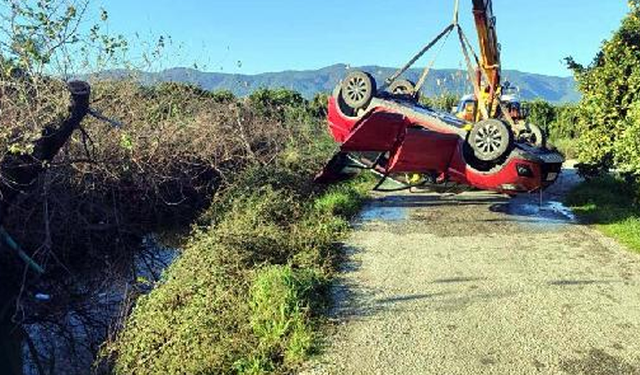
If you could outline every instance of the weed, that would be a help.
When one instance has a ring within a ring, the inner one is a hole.
[[[567,203],[585,222],[595,225],[599,230],[623,243],[635,251],[640,252],[640,207],[638,203],[638,190],[636,185],[617,177],[607,176],[589,180],[576,187],[568,196]]]
[[[231,187],[222,191],[200,221],[181,257],[165,274],[162,282],[147,296],[141,298],[115,341],[105,347],[102,355],[115,361],[115,372],[121,374],[186,373],[228,373],[251,374],[281,373],[293,370],[312,353],[315,347],[317,315],[325,305],[324,292],[334,271],[338,252],[337,242],[347,233],[350,219],[358,210],[370,185],[368,179],[359,179],[331,187],[324,191],[310,183],[310,166],[317,163],[317,154],[308,151],[286,151],[271,165],[261,168],[249,168],[238,175]],[[291,160],[291,152],[299,153],[297,160]]]

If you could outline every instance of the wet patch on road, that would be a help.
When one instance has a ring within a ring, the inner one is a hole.
[[[386,226],[390,232],[401,234],[410,233],[428,233],[441,237],[458,237],[475,236],[479,234],[494,234],[555,231],[576,223],[576,219],[572,211],[560,202],[551,200],[540,203],[536,196],[527,195],[511,198],[499,194],[483,192],[470,192],[457,195],[419,194],[402,194],[378,198],[368,204],[361,213],[358,221],[373,230],[380,230],[379,226]]]
[[[394,222],[403,221],[408,218],[408,209],[402,204],[402,197],[396,197],[392,196],[392,197],[379,198],[371,202],[364,207],[361,213],[358,217],[358,221],[363,222]]]
[[[577,223],[576,217],[570,209],[560,202],[551,200],[547,201],[540,201],[532,196],[520,196],[514,198],[506,204],[500,204],[489,207],[491,211],[511,216],[514,222],[529,228],[539,230],[550,230],[559,229],[567,225],[573,224]]]

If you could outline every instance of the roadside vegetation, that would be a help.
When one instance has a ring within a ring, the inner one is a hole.
[[[574,113],[577,138],[575,144],[580,163],[578,172],[587,179],[570,194],[568,202],[586,222],[594,224],[605,233],[619,240],[636,250],[640,250],[640,62],[640,1],[629,1],[630,13],[624,18],[620,27],[609,40],[605,41],[591,64],[585,67],[568,57],[567,62],[574,71],[583,96]]]
[[[255,374],[281,372],[293,369],[312,353],[316,345],[317,318],[324,305],[324,293],[340,255],[337,243],[348,231],[350,219],[358,210],[370,186],[366,180],[358,180],[325,189],[312,183],[312,178],[329,156],[333,148],[324,128],[323,119],[313,116],[321,110],[292,92],[283,90],[261,90],[250,96],[245,104],[256,110],[265,121],[264,128],[283,127],[291,130],[289,134],[279,134],[284,146],[277,152],[262,150],[272,155],[268,163],[251,163],[227,176],[227,184],[213,198],[211,204],[198,220],[179,258],[164,274],[151,293],[140,298],[113,341],[104,348],[103,357],[112,361],[116,374],[192,373],[226,373]]]
[[[2,219],[2,225],[35,261],[47,267],[43,278],[28,273],[16,254],[2,251],[0,262],[3,302],[1,319],[19,327],[29,345],[27,366],[68,374],[89,372],[86,362],[103,343],[97,371],[127,374],[188,373],[286,373],[314,351],[326,288],[340,256],[338,243],[348,231],[350,218],[357,212],[371,184],[361,179],[328,188],[313,184],[312,179],[335,150],[325,126],[326,96],[308,100],[289,90],[259,90],[246,98],[237,98],[227,92],[210,92],[185,84],[140,85],[134,77],[111,81],[89,77],[92,89],[91,106],[123,125],[117,129],[89,116],[41,176],[32,183]],[[88,8],[87,1],[51,1],[23,2],[0,0],[4,22],[19,20],[14,28],[3,29],[0,59],[0,160],[30,154],[45,128],[66,116],[69,96],[64,81],[81,71],[99,71],[128,65],[126,40],[103,33],[109,14],[98,14],[99,23],[83,35],[79,30]],[[159,248],[143,246],[143,239],[154,233],[170,237],[181,250],[178,258],[160,277],[149,270]],[[161,37],[146,58],[160,59],[164,41]],[[35,301],[32,296],[44,290],[54,296],[47,304]],[[94,57],[98,62],[78,61],[74,56]]]
[[[25,330],[32,365],[68,373],[86,373],[82,367],[60,371],[59,367],[79,345],[74,334],[81,330],[94,341],[85,345],[93,350],[102,344],[97,369],[120,374],[232,373],[237,374],[291,373],[317,349],[319,327],[326,304],[326,292],[341,255],[339,245],[372,185],[366,177],[326,188],[311,181],[335,149],[325,129],[326,95],[307,100],[292,90],[259,90],[246,98],[237,98],[228,92],[209,92],[193,86],[174,83],[144,86],[132,79],[92,80],[92,106],[124,125],[117,130],[89,116],[42,175],[29,186],[1,220],[4,227],[37,263],[47,266],[44,277],[34,277],[12,252],[0,254],[0,278],[5,299],[1,319],[23,327],[36,327],[40,337],[34,341]],[[640,7],[634,0],[631,13],[591,66],[582,67],[570,59],[584,96],[580,105],[555,107],[539,100],[529,103],[532,121],[550,133],[552,143],[570,157],[577,156],[585,165],[580,171],[591,179],[574,191],[569,201],[585,219],[639,250],[640,100]],[[68,110],[68,95],[64,82],[76,73],[131,67],[127,57],[128,41],[104,32],[109,15],[102,12],[85,36],[78,31],[88,9],[88,1],[28,1],[0,0],[1,8],[9,12],[3,23],[18,20],[0,34],[0,159],[29,154],[47,126],[60,120]],[[141,247],[142,239],[153,233],[171,236],[181,250],[178,259],[160,276],[140,276],[140,268],[153,258],[155,249]],[[423,99],[426,104],[448,111],[458,101],[454,95]],[[166,40],[161,37],[144,58],[148,61],[160,60]],[[31,297],[46,289],[55,297],[48,304],[35,301]],[[122,310],[111,318],[95,320],[95,310]],[[64,348],[56,341],[42,343],[45,331],[67,340]],[[122,290],[128,292],[115,300],[100,298]],[[619,177],[602,175],[610,168],[619,170]]]
[[[577,157],[578,153],[576,142],[579,136],[579,129],[577,125],[577,105],[569,103],[555,105],[541,99],[537,99],[523,103],[524,107],[528,110],[529,114],[528,121],[539,126],[548,136],[548,145],[558,150],[568,159],[573,159]]]
[[[634,184],[623,180],[618,177],[608,176],[603,176],[588,181],[575,188],[567,200],[567,204],[586,222],[594,225],[604,233],[618,240],[640,254],[640,206],[636,197],[638,187]]]
[[[177,262],[168,269],[154,291],[140,299],[116,340],[106,347],[105,356],[114,355],[115,372],[120,374],[193,373],[235,373],[244,374],[280,373],[293,369],[312,353],[316,346],[317,319],[324,306],[324,295],[340,253],[336,244],[348,230],[350,217],[356,213],[369,186],[363,180],[337,186],[322,193],[308,185],[308,174],[291,169],[301,166],[288,165],[285,159],[282,164],[267,168],[250,168],[240,176],[237,183],[217,200],[206,215],[208,223],[197,226]]]

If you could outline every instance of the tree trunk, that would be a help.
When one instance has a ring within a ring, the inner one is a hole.
[[[17,197],[32,188],[41,172],[45,169],[46,163],[51,162],[73,133],[80,125],[89,110],[90,88],[88,83],[80,81],[69,82],[68,88],[71,94],[71,100],[68,117],[59,124],[48,125],[43,129],[41,138],[35,141],[33,153],[28,155],[7,155],[0,163],[0,219],[0,226],[8,210]]]

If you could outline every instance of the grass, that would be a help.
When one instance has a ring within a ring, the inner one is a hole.
[[[579,216],[585,222],[594,226],[607,235],[619,241],[640,254],[640,206],[638,202],[638,189],[636,185],[615,177],[601,177],[584,182],[576,187],[568,196],[567,203]]]
[[[103,356],[113,359],[115,374],[195,373],[256,374],[290,373],[315,351],[318,325],[325,303],[325,292],[340,255],[337,244],[348,232],[350,218],[357,213],[371,186],[369,179],[363,178],[317,191],[306,187],[310,176],[285,163],[246,171],[238,180],[241,186],[237,186],[216,202],[217,209],[204,215],[209,224],[200,226],[193,234],[181,257],[165,272],[163,279],[151,293],[140,298],[118,337],[103,350]]]

